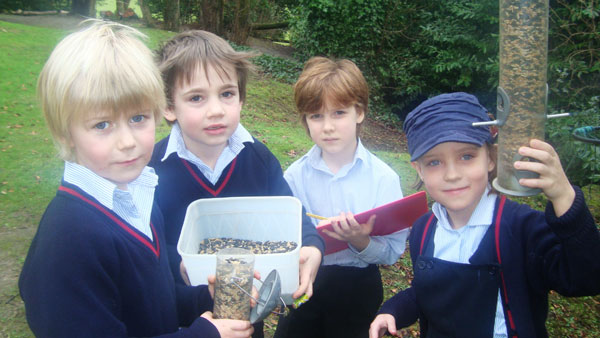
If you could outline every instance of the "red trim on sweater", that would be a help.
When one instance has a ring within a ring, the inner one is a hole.
[[[183,163],[190,173],[194,178],[201,186],[215,197],[221,192],[228,182],[233,172],[236,163],[237,157],[235,157],[232,162],[227,174],[225,178],[217,190],[210,188],[195,172],[192,168],[188,161],[181,159]]]
[[[137,233],[113,214],[109,211],[103,206],[85,197],[76,191],[72,189],[63,186],[59,186],[57,190],[63,191],[81,199],[101,211],[123,229],[143,244],[152,250],[153,254],[154,253],[158,258],[160,254],[160,246],[156,231],[152,223],[150,223],[154,238],[154,242],[156,243],[156,249],[148,240]]]
[[[504,299],[504,303],[506,307],[510,327],[513,332],[516,332],[516,329],[512,314],[508,305],[509,304],[506,285],[503,271],[500,250],[499,238],[500,236],[500,229],[502,214],[506,199],[506,196],[502,196],[500,200],[495,222],[496,222],[495,234],[495,238],[496,250],[498,262],[501,268],[500,270]],[[517,337],[516,333],[511,337]]]
[[[432,213],[429,218],[426,224],[422,237],[420,246],[419,255],[423,254],[422,253],[423,248],[425,239],[426,236],[430,225],[431,224],[434,217],[434,214]]]

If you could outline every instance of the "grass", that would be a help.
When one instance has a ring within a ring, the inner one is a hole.
[[[3,48],[0,59],[0,272],[0,337],[31,337],[25,318],[23,304],[18,294],[17,279],[32,237],[46,205],[54,195],[62,175],[63,163],[58,159],[38,105],[35,94],[36,79],[43,64],[54,46],[68,32],[64,31],[0,22],[0,44]],[[265,76],[255,76],[249,83],[248,94],[242,115],[242,122],[252,134],[265,143],[280,161],[284,168],[305,153],[312,145],[294,112],[291,85]],[[589,297],[570,299],[552,293],[548,325],[551,337],[599,337],[600,333],[597,323],[600,311],[600,297]],[[394,266],[381,266],[386,299],[409,285],[412,275],[409,256],[405,254]],[[377,155],[394,168],[402,178],[403,190],[407,195],[415,191],[411,187],[414,174],[408,163],[408,154],[377,151]],[[595,187],[585,190],[592,209],[598,220],[600,213],[599,188]],[[141,29],[150,37],[148,44],[153,48],[173,33],[149,29]],[[265,321],[268,338],[272,333],[277,320],[273,315]],[[157,131],[157,140],[167,135],[170,129],[163,123]],[[405,336],[416,336],[419,328],[415,325],[404,330]],[[531,203],[538,207],[542,204],[542,200],[532,199]]]

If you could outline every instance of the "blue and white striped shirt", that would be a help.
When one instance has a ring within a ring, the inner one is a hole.
[[[466,225],[456,230],[451,227],[446,209],[440,204],[436,202],[432,207],[432,211],[436,217],[438,221],[434,239],[434,257],[444,260],[459,263],[470,264],[469,260],[478,248],[481,241],[488,229],[492,224],[496,198],[497,194],[488,194],[489,186],[482,196],[478,204]],[[500,290],[498,290],[498,295],[494,329],[494,338],[506,338],[507,334],[502,302],[501,297]]]
[[[153,169],[149,167],[145,167],[140,175],[134,180],[127,184],[127,191],[118,189],[117,185],[98,175],[89,169],[76,163],[65,161],[64,180],[69,183],[75,185],[97,200],[104,206],[118,215],[135,228],[143,233],[151,240],[153,239],[150,223],[155,188],[158,182],[158,178]]]
[[[186,148],[181,129],[176,122],[172,127],[164,157],[160,161],[165,161],[171,153],[175,152],[179,157],[188,161],[195,165],[212,184],[216,184],[224,170],[229,164],[244,148],[244,142],[255,142],[250,134],[240,123],[228,140],[228,144],[220,155],[216,163],[214,170],[205,164],[201,159]]]

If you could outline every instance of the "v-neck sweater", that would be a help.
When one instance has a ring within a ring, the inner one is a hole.
[[[281,165],[277,159],[264,144],[254,138],[252,142],[245,142],[243,149],[236,157],[224,170],[216,184],[212,184],[195,165],[181,158],[175,153],[171,153],[167,158],[163,159],[167,147],[169,136],[155,144],[153,155],[149,165],[154,168],[160,179],[156,191],[156,201],[162,212],[165,222],[166,241],[171,262],[171,268],[176,281],[182,282],[179,270],[181,259],[176,248],[183,224],[188,205],[195,200],[206,198],[225,197],[263,196],[292,196],[292,191],[283,176]],[[302,234],[302,246],[316,246],[323,254],[325,245],[309,218],[305,215],[303,207]]]
[[[506,199],[505,205],[500,208],[500,198],[496,200],[493,226],[497,227],[496,220],[500,219],[500,227],[497,231],[494,243],[503,276],[501,291],[503,300],[508,337],[548,337],[545,325],[548,312],[548,294],[551,289],[565,296],[580,296],[597,295],[600,291],[600,234],[585,201],[582,191],[578,187],[574,187],[576,192],[575,200],[569,210],[560,217],[556,216],[552,204],[548,202],[545,212],[534,210],[528,206]],[[425,337],[427,332],[427,320],[419,309],[418,301],[413,287],[409,287],[391,298],[383,304],[379,312],[391,314],[395,317],[397,329],[408,326],[420,319],[421,336]],[[416,221],[409,236],[410,255],[414,267],[421,248],[433,239],[431,234],[436,226],[435,217],[428,227],[431,211]],[[473,264],[479,264],[490,260],[475,255],[469,260]]]
[[[169,270],[168,259],[166,252],[162,216],[157,207],[153,208],[151,219],[154,241],[150,240],[139,231],[76,186],[64,182],[46,209],[30,248],[19,281],[20,292],[25,304],[27,320],[33,333],[37,336],[46,337],[103,336],[108,337],[153,336],[163,335],[177,337],[195,336],[204,337],[220,337],[216,327],[199,315],[212,308],[213,303],[206,286],[192,287],[176,286]]]

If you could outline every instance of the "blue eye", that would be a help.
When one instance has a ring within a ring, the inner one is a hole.
[[[136,115],[131,118],[131,122],[135,123],[139,123],[145,120],[147,118],[143,115]]]
[[[109,122],[105,121],[101,122],[100,122],[96,124],[95,124],[93,128],[101,130],[104,130],[108,128],[109,126]]]
[[[309,119],[314,120],[318,119],[322,117],[322,114],[316,113],[314,114],[309,114],[308,117]]]
[[[440,165],[440,161],[438,160],[432,160],[428,162],[427,165],[428,166],[435,166]]]
[[[222,97],[226,98],[230,98],[236,95],[234,93],[230,91],[227,91],[221,94],[222,96]]]
[[[346,111],[340,110],[337,111],[336,110],[334,114],[337,115],[342,115],[346,114]]]
[[[462,160],[470,160],[474,158],[474,156],[470,154],[466,154],[462,156]]]
[[[190,100],[190,101],[197,102],[198,102],[203,98],[199,95],[195,95],[191,97]]]

